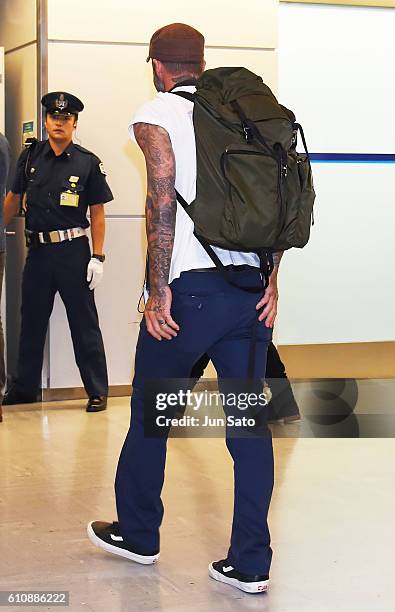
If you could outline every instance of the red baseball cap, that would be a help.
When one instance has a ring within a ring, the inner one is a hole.
[[[156,31],[151,37],[147,62],[151,59],[157,59],[164,62],[199,63],[203,61],[204,57],[204,38],[202,34],[192,27],[181,23],[174,23],[163,27]]]

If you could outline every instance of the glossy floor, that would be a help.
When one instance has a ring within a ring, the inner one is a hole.
[[[87,414],[81,401],[46,404],[32,409],[6,408],[0,434],[0,590],[70,590],[70,611],[87,610],[108,612],[150,610],[205,612],[255,610],[277,612],[394,612],[395,605],[395,441],[391,439],[338,439],[274,438],[276,461],[276,485],[270,515],[274,554],[269,595],[248,595],[207,578],[207,566],[210,561],[221,558],[227,549],[232,510],[232,464],[221,439],[174,439],[170,441],[164,496],[165,516],[162,531],[161,558],[157,565],[146,567],[106,554],[92,546],[85,535],[86,523],[92,519],[113,520],[115,516],[113,481],[118,455],[128,426],[129,398],[113,398],[106,413]]]

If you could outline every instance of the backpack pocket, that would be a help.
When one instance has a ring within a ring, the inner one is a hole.
[[[229,248],[246,251],[272,247],[275,242],[284,221],[285,209],[283,203],[281,184],[281,167],[275,157],[251,147],[241,147],[228,147],[222,155],[221,160],[222,171],[227,184],[227,195],[224,205],[220,231],[224,240],[230,243]]]
[[[303,154],[292,154],[288,156],[288,165],[284,188],[285,212],[284,222],[278,238],[275,243],[275,250],[285,250],[292,247],[302,248],[306,245],[309,239],[313,216],[313,208],[315,197],[311,167],[307,155]]]

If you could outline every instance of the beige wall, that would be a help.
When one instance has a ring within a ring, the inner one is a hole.
[[[300,3],[315,4],[343,5],[361,6],[376,7],[386,7],[388,8],[395,7],[395,0],[279,0],[282,2]]]
[[[37,89],[37,62],[36,57],[37,53],[36,36],[36,0],[3,0],[0,4],[0,45],[5,47],[5,86],[6,108],[6,134],[9,139],[14,161],[16,156],[20,151],[22,146],[21,127],[24,120],[34,120],[36,125],[37,113],[36,93]]]
[[[395,378],[395,342],[364,342],[351,344],[346,343],[279,346],[279,352],[286,366],[288,375],[293,378]]]
[[[153,0],[144,3],[130,0],[114,0],[110,3],[106,0],[67,0],[67,14],[65,14],[65,4],[59,0],[48,0],[48,34],[50,39],[81,40],[117,42],[128,42],[146,44],[153,32],[167,23],[182,22],[195,26],[205,35],[207,45],[247,48],[275,48],[277,39],[277,2],[273,0],[250,0],[242,5],[225,0],[190,2],[183,0]]]
[[[0,5],[0,45],[5,47],[6,51],[36,40],[36,0],[1,0]]]

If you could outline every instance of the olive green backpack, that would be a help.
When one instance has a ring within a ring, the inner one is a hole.
[[[196,94],[180,91],[171,92],[194,101],[193,119],[196,139],[197,171],[196,198],[189,206],[177,192],[177,198],[194,222],[195,235],[219,268],[221,264],[209,244],[226,249],[269,254],[295,247],[304,247],[308,241],[313,217],[314,192],[311,167],[303,131],[292,112],[279,104],[269,88],[260,77],[246,69],[226,67],[208,70],[196,81]],[[297,134],[299,130],[306,151],[302,154],[296,152]]]

